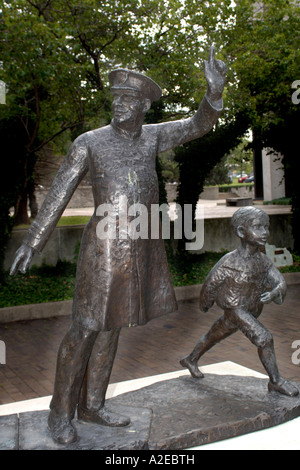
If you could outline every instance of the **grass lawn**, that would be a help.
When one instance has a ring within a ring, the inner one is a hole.
[[[67,300],[72,299],[75,285],[76,264],[68,262],[58,262],[55,267],[48,266],[36,267],[33,266],[26,275],[18,274],[13,277],[6,274],[5,284],[1,286],[0,295],[0,308],[12,306],[46,302]],[[187,253],[184,257],[169,256],[169,268],[174,286],[180,286],[198,284],[202,283],[211,269],[224,253],[205,253],[201,255],[196,255]],[[293,255],[294,261],[294,265],[289,267],[279,268],[281,272],[300,272],[300,256]]]
[[[89,221],[90,217],[91,216],[81,216],[77,215],[79,216],[62,216],[57,225],[59,226],[72,225],[84,225]]]
[[[77,215],[79,216],[65,216],[61,217],[57,224],[57,226],[80,225],[84,225],[89,221],[90,217],[91,216],[81,216]],[[25,228],[25,229],[29,228],[30,225],[24,224],[23,225],[19,225],[15,226],[15,228],[20,229]]]
[[[6,273],[5,278],[5,283],[1,286],[0,295],[0,308],[19,305],[24,305],[34,303],[39,303],[64,300],[72,299],[75,283],[76,263],[58,262],[55,267],[49,266],[36,267],[34,266],[25,274],[19,273],[13,277]]]

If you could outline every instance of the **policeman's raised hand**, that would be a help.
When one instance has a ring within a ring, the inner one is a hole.
[[[10,271],[10,275],[14,275],[19,271],[23,273],[27,271],[29,267],[34,253],[32,248],[24,244],[17,250],[15,258]]]
[[[211,45],[208,61],[204,61],[204,65],[205,75],[208,87],[207,94],[208,97],[211,102],[216,102],[221,99],[225,83],[227,71],[228,70],[226,66],[223,61],[219,60],[215,60],[215,47]]]

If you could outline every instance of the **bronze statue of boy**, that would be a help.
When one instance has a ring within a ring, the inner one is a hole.
[[[200,339],[191,353],[180,361],[181,365],[188,368],[192,376],[196,378],[204,377],[197,365],[201,356],[219,342],[239,330],[258,348],[259,357],[270,379],[267,388],[289,396],[298,395],[299,391],[294,385],[281,377],[276,362],[272,335],[257,319],[262,312],[264,304],[272,302],[282,304],[286,294],[286,283],[283,277],[271,261],[260,249],[265,245],[269,232],[269,217],[265,212],[253,206],[239,208],[232,217],[232,224],[234,232],[240,239],[240,245],[237,249],[221,258],[208,275],[202,287],[200,295],[200,311],[207,312],[215,303],[224,310],[224,314],[215,322],[207,334]]]

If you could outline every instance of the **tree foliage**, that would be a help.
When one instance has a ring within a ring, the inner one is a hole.
[[[225,23],[222,18],[218,30],[209,33],[229,68],[227,85],[224,97],[225,109],[218,128],[228,132],[226,140],[238,143],[236,131],[243,128],[237,122],[241,116],[248,121],[248,128],[253,130],[256,140],[255,144],[261,148],[265,146],[282,153],[284,157],[288,189],[293,201],[293,227],[295,243],[295,249],[300,249],[300,188],[296,180],[299,173],[299,160],[297,156],[297,129],[300,123],[299,116],[300,107],[293,104],[291,98],[291,84],[300,77],[300,27],[299,2],[283,0],[268,0],[261,2],[246,0],[237,0],[232,16],[227,16]],[[214,145],[218,140],[218,129],[200,143],[188,144],[178,152],[181,163],[180,185],[186,186],[189,192],[193,186],[196,191],[201,190],[204,177],[208,169],[203,155],[207,155],[209,167],[212,161],[216,163],[222,155]],[[189,173],[188,164],[185,163],[185,153],[188,159],[193,158],[195,163],[191,163],[194,171]],[[190,194],[191,202],[195,203],[198,196]],[[229,123],[235,121],[236,125],[231,127]],[[208,145],[207,150],[201,148]]]
[[[188,143],[176,150],[175,155],[175,160],[179,163],[180,179],[177,202],[183,208],[185,204],[192,204],[193,220],[195,215],[197,202],[200,194],[203,191],[205,180],[209,173],[222,158],[226,154],[240,143],[242,138],[249,126],[249,121],[247,115],[240,114],[236,119],[214,129],[202,138]],[[184,250],[186,240],[182,240],[178,245],[180,250]]]
[[[110,97],[108,93],[108,74],[110,70],[119,66],[145,71],[162,85],[164,91],[165,117],[184,115],[195,107],[200,93],[204,92],[205,82],[199,79],[199,64],[207,54],[205,34],[217,25],[217,17],[223,16],[231,1],[217,1],[209,2],[170,0],[139,0],[108,2],[99,2],[94,0],[0,0],[0,43],[1,79],[7,84],[7,105],[0,107],[0,131],[4,157],[10,155],[12,170],[6,173],[1,188],[1,212],[6,221],[4,225],[9,226],[8,212],[11,206],[15,206],[15,223],[28,222],[27,211],[27,198],[33,187],[34,169],[38,151],[50,142],[57,145],[61,136],[67,133],[73,138],[85,130],[107,122],[110,118]],[[7,197],[6,187],[11,188],[11,197]],[[187,39],[190,45],[186,49]]]
[[[237,78],[237,87],[232,87],[231,100],[235,104],[234,109],[246,109],[250,119],[251,128],[260,141],[261,147],[269,147],[282,154],[285,168],[286,185],[288,196],[292,196],[293,206],[293,229],[295,245],[295,250],[300,251],[300,189],[296,176],[299,172],[299,157],[297,130],[300,124],[300,107],[292,103],[292,83],[300,77],[300,2],[281,0],[270,0],[262,2],[253,2],[246,0],[239,0],[237,4],[237,10],[236,23],[226,42],[226,48],[227,54],[230,59],[230,65]]]

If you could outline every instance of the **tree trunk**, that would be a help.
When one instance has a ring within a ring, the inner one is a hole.
[[[29,224],[30,224],[30,220],[28,214],[28,199],[27,188],[25,188],[16,205],[15,208],[14,225]]]
[[[31,219],[34,219],[36,216],[38,212],[38,206],[36,197],[35,190],[34,182],[31,182],[28,186],[28,195],[29,201],[30,215]]]

